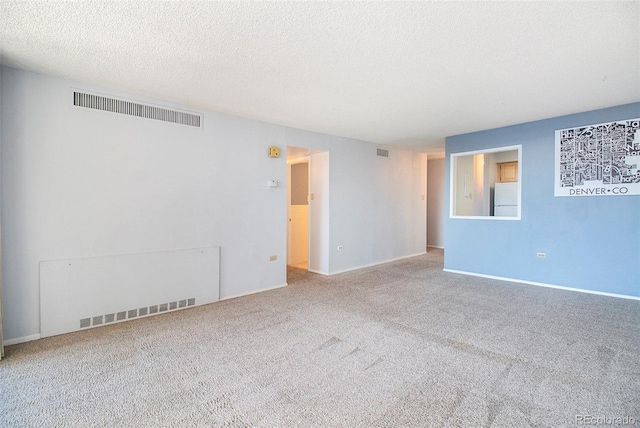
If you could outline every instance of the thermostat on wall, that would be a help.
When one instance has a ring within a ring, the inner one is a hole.
[[[270,146],[269,149],[269,156],[274,158],[278,158],[280,155],[280,148],[276,146]]]

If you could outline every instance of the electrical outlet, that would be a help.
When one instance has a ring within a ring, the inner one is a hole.
[[[340,246],[338,246],[338,251],[342,251],[344,248],[342,245]]]
[[[546,253],[542,252],[537,252],[536,255],[537,258],[546,258]]]
[[[269,258],[270,261],[275,261],[277,260],[277,256],[275,255],[271,255]]]

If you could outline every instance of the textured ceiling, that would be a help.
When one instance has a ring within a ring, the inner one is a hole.
[[[319,132],[356,138],[386,145],[397,144],[427,152],[442,150],[446,136],[632,102],[640,100],[640,2],[213,2],[18,2],[1,0],[0,5],[1,60],[4,65],[119,89],[155,98]]]

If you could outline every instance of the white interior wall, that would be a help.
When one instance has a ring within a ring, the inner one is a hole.
[[[442,157],[441,159],[429,159],[427,171],[427,244],[430,246],[444,248],[444,216],[448,214],[448,210],[445,214],[445,199],[444,195],[445,181],[445,161]]]
[[[376,156],[376,146],[370,143],[288,128],[286,140],[290,145],[328,151],[329,159],[330,202],[329,273],[339,272],[425,252],[426,248],[426,155],[402,150],[390,149],[388,158]],[[312,175],[316,167],[313,155],[311,162]]]
[[[473,215],[480,216],[489,215],[489,209],[488,205],[489,195],[489,189],[485,177],[485,158],[483,154],[478,154],[473,156],[473,164],[474,176],[473,180],[474,186],[472,203],[473,207]]]
[[[278,126],[204,111],[202,129],[124,115],[72,107],[71,87],[157,104],[144,98],[11,69],[5,69],[2,76],[3,144],[2,174],[4,178],[2,223],[5,232],[2,243],[5,266],[5,339],[30,338],[39,333],[39,261],[175,250],[214,246],[221,246],[220,296],[225,298],[286,284],[286,190],[284,186],[273,189],[266,188],[268,178],[285,183],[286,167],[285,158],[268,158],[269,145],[284,145],[284,129]],[[269,255],[278,255],[278,261],[270,262]],[[180,108],[169,103],[161,103],[165,106]]]
[[[2,319],[3,319],[3,297],[2,289],[3,291],[2,276],[2,251],[0,245],[0,360],[4,355],[3,325]],[[2,97],[1,85],[3,68],[0,66],[0,195],[1,193],[2,184],[1,180],[2,172],[1,166],[2,152]],[[0,214],[2,211],[2,202],[0,197]],[[2,239],[1,236],[1,225],[0,228],[0,243]]]
[[[476,196],[474,193],[475,188],[474,181],[474,171],[473,156],[458,156],[455,161],[455,180],[454,185],[456,190],[453,211],[455,215],[462,216],[468,216],[473,215],[473,201]]]
[[[329,170],[322,206],[326,217],[321,233],[329,235],[319,250],[319,267],[328,274],[424,252],[426,244],[426,205],[420,197],[426,193],[426,156],[392,149],[389,158],[376,158],[374,144],[310,132],[206,111],[196,111],[203,116],[203,129],[116,114],[72,107],[72,88],[179,109],[184,107],[46,76],[5,68],[2,72],[0,91],[2,95],[2,245],[6,340],[19,341],[39,336],[39,261],[172,250],[212,246],[221,246],[220,295],[224,299],[286,284],[286,157],[268,158],[267,146],[300,146],[326,152],[311,157],[311,162]],[[282,183],[275,189],[266,188],[269,178]],[[269,261],[269,255],[277,255],[277,261]]]
[[[309,228],[310,234],[308,270],[316,273],[329,274],[329,266],[330,218],[330,158],[329,152],[325,152],[315,153],[310,155],[309,166],[310,177],[309,184],[309,193],[313,195],[313,199],[309,203]]]

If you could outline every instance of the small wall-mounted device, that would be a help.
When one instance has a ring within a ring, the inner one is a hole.
[[[277,188],[278,186],[278,182],[275,180],[268,180],[267,183],[267,187],[270,188]]]
[[[269,157],[275,158],[279,158],[280,154],[280,148],[276,146],[270,146],[269,149]]]

